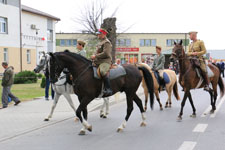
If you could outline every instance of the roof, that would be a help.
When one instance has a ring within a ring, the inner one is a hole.
[[[30,7],[23,5],[22,6],[22,11],[24,11],[36,14],[42,16],[55,20],[60,21],[60,18],[53,16],[44,12],[40,11],[36,9],[34,9]]]

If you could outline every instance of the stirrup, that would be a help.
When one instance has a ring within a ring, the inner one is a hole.
[[[205,86],[204,89],[206,91],[210,92],[211,90],[209,86]]]

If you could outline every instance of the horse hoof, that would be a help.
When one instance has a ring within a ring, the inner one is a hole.
[[[182,121],[182,117],[180,116],[178,116],[177,121],[180,122]]]
[[[143,121],[140,125],[141,127],[145,127],[147,124],[144,122]]]
[[[49,121],[49,118],[45,118],[44,121]]]
[[[104,115],[102,114],[100,114],[100,118],[103,118]]]
[[[168,108],[171,108],[173,106],[169,105]]]
[[[164,108],[160,107],[160,111],[164,110],[162,109]]]
[[[79,122],[79,118],[76,117],[74,120],[75,122]]]
[[[104,114],[102,118],[106,119],[108,117],[105,115]]]
[[[86,134],[84,130],[81,130],[78,135],[85,135]]]
[[[90,126],[86,129],[90,132],[92,132],[92,126]]]
[[[210,109],[210,114],[213,114],[214,112],[213,108],[211,111]]]
[[[120,133],[124,130],[122,128],[118,128],[117,131],[119,133]]]
[[[165,104],[165,108],[168,108],[167,104],[166,106]]]
[[[196,118],[196,114],[193,114],[189,116],[192,118]]]

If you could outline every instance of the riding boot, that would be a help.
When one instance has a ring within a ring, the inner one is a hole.
[[[103,76],[104,86],[104,91],[103,92],[104,96],[111,96],[112,94],[111,85],[110,84],[110,80],[108,75],[107,74],[104,78]]]
[[[202,75],[205,82],[205,85],[204,90],[206,91],[210,91],[209,84],[209,79],[207,73],[208,72],[202,72]]]

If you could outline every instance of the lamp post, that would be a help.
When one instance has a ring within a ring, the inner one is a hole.
[[[20,33],[19,31],[20,35],[20,38],[19,36],[20,42],[20,71],[22,71],[22,26],[21,15],[22,11],[21,4],[21,0],[19,0],[19,19]]]

